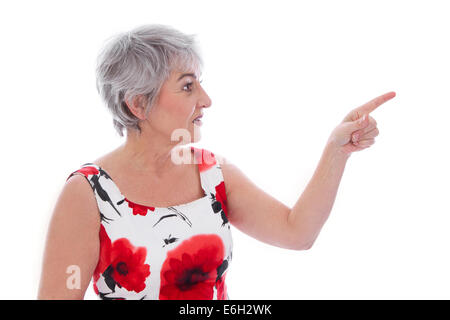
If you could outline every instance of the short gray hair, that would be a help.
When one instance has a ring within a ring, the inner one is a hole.
[[[119,135],[123,137],[123,130],[131,128],[141,131],[139,124],[141,120],[132,114],[124,101],[131,102],[133,98],[138,96],[143,97],[145,113],[146,117],[158,96],[163,83],[167,80],[173,70],[184,71],[193,70],[198,73],[203,67],[203,62],[195,38],[195,34],[185,34],[169,26],[158,24],[149,24],[135,28],[130,31],[117,34],[107,39],[106,43],[97,58],[96,75],[96,84],[97,90],[113,116],[113,124]]]

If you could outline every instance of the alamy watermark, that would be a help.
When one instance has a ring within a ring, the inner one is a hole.
[[[211,165],[215,163],[221,164],[226,163],[226,159],[211,152],[205,149],[201,150],[194,150],[194,157],[190,150],[179,148],[173,148],[171,154],[171,159],[173,163],[178,164],[202,164]],[[173,131],[171,137],[171,141],[179,141],[181,137],[181,142],[177,145],[184,145],[192,142],[189,130],[182,128],[178,128]],[[194,131],[194,141],[198,141],[195,139],[196,135],[196,131]]]
[[[81,271],[79,266],[77,265],[69,265],[66,270],[66,273],[70,274],[66,281],[66,287],[69,289],[80,289],[81,287]]]

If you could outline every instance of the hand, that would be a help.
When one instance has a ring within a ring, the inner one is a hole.
[[[342,123],[335,128],[329,138],[329,142],[336,146],[340,151],[349,156],[353,152],[362,150],[371,146],[375,142],[375,138],[379,133],[375,119],[368,115],[379,106],[389,100],[396,96],[396,92],[390,92],[380,96],[353,110],[343,119]]]

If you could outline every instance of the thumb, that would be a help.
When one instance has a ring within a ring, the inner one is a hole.
[[[369,122],[367,114],[363,114],[365,115],[361,118],[357,120],[352,123],[354,128],[353,132],[350,132],[351,136],[350,138],[353,142],[357,144],[362,133],[364,128],[365,128],[368,126]]]
[[[365,115],[363,117],[352,122],[350,126],[353,129],[352,132],[366,128],[369,124],[369,120],[367,114],[363,114]]]
[[[363,117],[354,121],[348,122],[344,122],[342,126],[343,126],[343,130],[341,132],[348,137],[350,135],[360,132],[366,127],[367,127],[369,123],[368,116],[365,114]]]

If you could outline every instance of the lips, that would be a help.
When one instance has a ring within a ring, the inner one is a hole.
[[[200,115],[193,120],[193,121],[198,120],[200,120],[203,116],[203,114]]]

